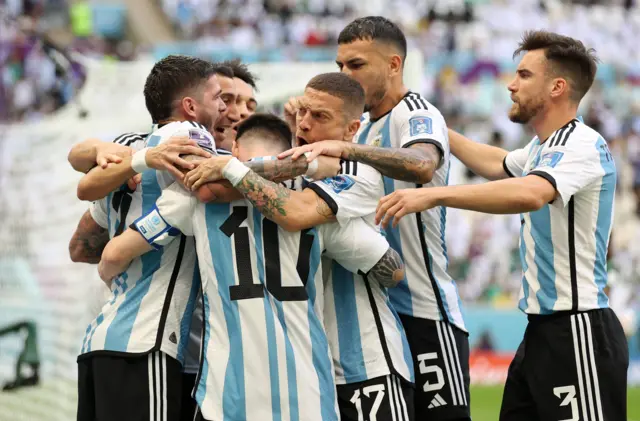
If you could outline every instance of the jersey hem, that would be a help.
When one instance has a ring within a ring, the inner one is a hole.
[[[433,319],[435,318],[417,316],[412,314],[409,314],[396,310],[398,314],[404,317],[409,317],[414,319],[418,319],[435,322],[443,322],[448,324],[456,328],[464,333],[468,336],[469,332],[464,325],[461,325],[453,321],[450,321],[446,319]]]
[[[182,365],[174,353],[165,351],[160,347],[153,347],[147,351],[135,352],[129,352],[110,350],[98,350],[92,351],[82,354],[77,357],[76,362],[79,362],[95,356],[107,356],[123,358],[138,358],[146,356],[154,352],[161,352],[165,354],[169,357],[177,361]]]
[[[557,188],[557,184],[555,178],[546,172],[537,170],[529,173],[527,174],[538,176],[546,180],[553,186],[554,190],[558,191]]]
[[[507,176],[511,178],[515,178],[515,176],[509,169],[507,165],[506,160],[508,155],[503,159],[502,163],[503,169],[507,175]]]

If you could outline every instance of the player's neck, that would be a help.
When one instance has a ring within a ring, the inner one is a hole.
[[[552,109],[546,111],[532,120],[531,125],[539,139],[542,142],[546,141],[554,132],[567,124],[567,123],[576,118],[577,112],[577,106],[569,105],[565,107]]]
[[[408,90],[404,85],[405,84],[400,83],[399,86],[393,88],[388,91],[380,103],[369,111],[370,118],[374,120],[379,118],[391,111],[404,97],[407,94]]]

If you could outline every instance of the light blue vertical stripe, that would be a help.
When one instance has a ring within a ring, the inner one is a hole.
[[[112,192],[108,194],[104,200],[106,200],[107,218],[108,224],[108,228],[111,239],[112,238],[115,231],[115,226],[112,226],[111,221],[111,206],[113,194],[113,192]]]
[[[180,323],[180,336],[178,349],[176,359],[182,364],[184,364],[184,353],[186,348],[188,347],[192,322],[193,320],[193,314],[198,296],[198,292],[201,288],[201,281],[198,263],[196,259],[196,263],[194,266],[194,272],[192,278],[192,282],[187,304]],[[194,246],[191,251],[185,250],[185,252],[191,252],[196,253]]]
[[[200,380],[196,388],[195,399],[199,406],[202,406],[207,392],[206,385],[209,371],[208,368],[208,364],[207,351],[211,334],[210,329],[210,309],[208,295],[203,290],[203,311],[204,329],[202,341],[203,341],[202,348],[203,350]]]
[[[140,257],[142,264],[142,275],[125,297],[118,309],[114,319],[107,330],[105,342],[105,349],[112,350],[126,351],[137,315],[142,301],[148,292],[154,273],[160,268],[163,250],[155,250],[144,254]],[[142,215],[151,211],[161,194],[155,170],[148,170],[143,173],[140,187],[142,196]],[[159,136],[151,136],[148,144],[153,147],[159,142]]]
[[[362,131],[358,138],[358,144],[365,145],[367,144],[367,139],[369,135],[369,133],[373,124],[372,123],[368,123],[367,127]]]
[[[210,251],[212,257],[216,279],[218,283],[218,291],[222,304],[225,321],[229,337],[229,345],[230,353],[226,368],[222,404],[224,415],[224,420],[241,420],[246,419],[246,404],[243,348],[240,316],[237,302],[230,300],[229,286],[235,285],[235,278],[233,253],[231,239],[224,234],[219,228],[230,215],[230,204],[207,204],[205,210],[206,223],[209,241]],[[215,373],[220,376],[223,373]]]
[[[524,240],[524,235],[525,223],[521,222],[519,252],[520,258],[523,274],[522,281],[522,285],[524,296],[520,299],[518,307],[524,312],[528,308],[529,286],[525,275],[528,269],[528,265],[526,259],[527,252],[526,249],[526,244]],[[520,217],[523,222],[524,220],[524,216],[522,213]]]
[[[447,209],[445,206],[441,206],[440,209],[441,234],[441,242],[444,258],[445,256],[445,266],[444,270],[447,271],[449,263],[447,246],[446,243],[446,231]],[[449,186],[450,168],[450,161],[448,164],[445,180],[445,186]]]
[[[265,293],[264,305],[268,354],[268,360],[270,377],[271,401],[273,421],[281,421],[280,381],[279,377],[276,333],[273,308],[271,305],[271,297]],[[256,262],[259,280],[264,286],[266,284],[264,271],[265,265],[263,251],[262,228],[262,214],[253,209],[253,227],[254,239],[256,247]]]
[[[535,294],[540,306],[540,314],[548,314],[553,312],[553,308],[557,299],[557,292],[555,284],[556,278],[556,274],[554,264],[554,254],[549,205],[548,204],[537,211],[529,213],[531,222],[531,235],[533,239],[535,252],[534,263],[537,268],[537,275],[540,288]]]
[[[598,307],[603,308],[608,307],[609,301],[604,291],[607,283],[607,250],[612,219],[617,173],[614,160],[608,152],[607,145],[604,139],[601,137],[597,140],[596,146],[600,159],[600,163],[605,174],[603,178],[599,197],[597,223],[595,234],[596,249],[594,265],[594,279],[598,287]]]
[[[313,235],[314,239],[311,251],[309,266],[309,275],[306,284],[306,288],[309,296],[308,313],[308,319],[310,330],[313,362],[319,382],[322,421],[336,420],[335,404],[336,396],[336,392],[333,375],[333,369],[331,364],[328,341],[323,326],[315,312],[315,304],[317,293],[315,281],[316,275],[321,263],[321,253],[319,240],[317,231],[314,228],[305,235]],[[319,288],[323,288],[322,280],[320,280]]]
[[[410,382],[415,382],[413,359],[408,341],[405,333],[404,328],[398,314],[395,310],[391,303],[387,293],[385,290],[386,299],[386,303],[394,317],[396,324],[397,329],[400,334],[402,343],[403,351],[403,356],[405,363],[409,369],[410,377]]]
[[[364,357],[362,347],[355,292],[354,275],[336,262],[333,262],[332,267],[333,289],[336,319],[338,334],[339,356],[340,364],[343,368],[346,383],[352,383],[362,381],[367,379],[366,367],[364,363]]]
[[[290,421],[299,421],[299,406],[297,382],[296,363],[295,353],[289,337],[287,324],[283,306],[281,302],[273,298],[273,302],[276,308],[278,318],[284,333],[287,379],[289,394],[289,401]],[[302,379],[302,381],[306,381],[306,379]]]

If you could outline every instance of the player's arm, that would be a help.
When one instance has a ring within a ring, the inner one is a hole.
[[[119,236],[113,238],[105,248],[98,268],[101,279],[108,283],[116,276],[123,272],[128,267],[132,260],[150,251],[161,249],[183,233],[187,235],[193,235],[191,219],[193,211],[194,199],[180,184],[174,183],[163,191],[154,208],[139,218],[126,230]]]
[[[509,152],[501,148],[475,142],[459,133],[453,130],[448,129],[450,149],[452,154],[462,162],[463,164],[477,175],[489,180],[497,180],[509,177],[504,162]]]
[[[104,249],[109,240],[109,236],[108,231],[96,222],[88,209],[82,216],[76,229],[69,243],[69,251],[70,257],[73,262],[91,263],[94,264],[99,262]]]
[[[397,286],[404,278],[404,265],[398,253],[390,247],[387,241],[381,233],[367,223],[361,218],[353,218],[343,225],[335,224],[328,224],[318,227],[322,232],[325,243],[325,255],[335,260],[348,270],[354,273],[361,273],[378,282],[383,286],[389,288]]]
[[[183,175],[179,168],[191,169],[195,167],[194,163],[186,161],[181,155],[195,155],[209,158],[209,153],[199,147],[196,141],[183,137],[179,137],[151,148],[146,148],[134,154],[125,158],[119,164],[111,164],[107,168],[95,167],[80,180],[77,190],[77,195],[80,200],[97,200],[104,197],[136,175],[141,168],[150,168],[160,170],[165,170],[178,179],[182,179]]]
[[[120,163],[126,157],[131,155],[134,151],[130,147],[111,142],[106,142],[96,139],[88,139],[73,146],[68,155],[68,160],[71,165],[76,171],[84,173],[88,172],[97,165],[104,168],[110,163]]]
[[[185,186],[194,189],[199,200],[205,203],[212,202],[228,202],[244,198],[242,193],[232,187],[226,180],[218,181],[222,176],[222,169],[232,157],[215,157],[200,163],[197,168],[191,171],[185,178]],[[290,158],[280,160],[274,159],[268,159],[245,162],[245,165],[262,178],[276,183],[293,179],[301,175],[310,175],[317,179],[335,176],[340,169],[340,163],[337,158],[327,157],[319,157],[316,162],[317,167],[313,168],[310,174],[309,169],[309,164],[305,159],[294,160]]]

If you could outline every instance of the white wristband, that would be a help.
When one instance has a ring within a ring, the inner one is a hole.
[[[144,148],[133,154],[131,164],[132,169],[137,173],[141,173],[149,169],[146,162],[146,154],[149,148]]]
[[[249,168],[236,158],[232,158],[225,166],[222,171],[222,174],[234,187],[238,185],[250,170]]]
[[[317,171],[318,171],[319,165],[318,163],[317,158],[312,161],[308,163],[308,168],[305,174],[306,177],[313,178]],[[304,154],[307,158],[310,154],[310,152],[305,152]]]

